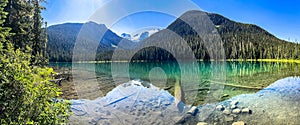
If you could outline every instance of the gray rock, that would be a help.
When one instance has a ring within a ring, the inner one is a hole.
[[[150,83],[148,82],[143,82],[145,81],[141,82],[142,85],[147,88],[150,88]]]
[[[229,97],[229,95],[228,94],[224,94],[224,95],[221,96],[223,97]]]
[[[234,109],[239,108],[236,106],[238,105],[231,105],[231,107],[229,108]]]
[[[223,114],[229,115],[231,113],[230,110],[226,109],[223,111]]]
[[[216,110],[223,111],[224,110],[224,106],[222,105],[218,105],[216,108]]]
[[[231,125],[247,125],[242,121],[237,121],[239,122],[235,122]]]
[[[243,110],[242,108],[242,113],[249,113],[250,111],[250,109],[248,108],[244,108]]]
[[[229,115],[235,118],[239,115],[233,114],[231,114]]]
[[[208,123],[204,122],[198,122],[197,125],[208,125]]]
[[[237,105],[239,102],[235,100],[233,101],[231,101],[230,105]]]
[[[198,108],[196,106],[192,106],[191,108],[187,113],[192,115],[195,116],[198,112]]]
[[[233,112],[231,113],[236,114],[238,114],[242,111],[239,109],[235,109],[231,111]]]
[[[225,120],[226,122],[230,122],[234,120],[234,117],[232,116],[225,116]]]

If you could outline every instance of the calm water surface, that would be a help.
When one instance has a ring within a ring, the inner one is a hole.
[[[116,86],[115,82],[119,80],[113,80],[112,75],[116,79],[126,79],[127,75],[131,79],[140,79],[144,81],[150,82],[156,86],[160,87],[167,90],[173,95],[176,82],[180,81],[183,86],[187,85],[185,92],[194,91],[197,93],[195,104],[201,104],[206,102],[205,98],[212,90],[214,84],[222,86],[216,89],[222,89],[222,95],[218,100],[224,100],[236,95],[256,92],[260,89],[266,87],[276,81],[276,80],[290,76],[300,76],[300,72],[298,68],[299,64],[291,63],[258,62],[207,62],[189,63],[187,62],[180,64],[176,62],[133,62],[128,65],[125,63],[114,63],[113,69],[111,63],[79,63],[73,64],[73,68],[77,70],[81,70],[95,72],[98,83],[102,83],[98,85],[103,88],[104,93],[108,92]],[[50,63],[50,66],[56,68],[72,68],[72,63]],[[125,81],[120,80],[118,84]],[[114,72],[112,74],[112,68]]]

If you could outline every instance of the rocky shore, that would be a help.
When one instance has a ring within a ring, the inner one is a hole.
[[[146,87],[142,85],[143,81],[134,80],[120,85],[115,88],[105,96],[92,100],[72,100],[73,103],[72,108],[73,114],[70,119],[70,124],[135,124],[179,124],[202,125],[253,125],[282,125],[286,124],[293,125],[300,123],[300,78],[294,77],[289,77],[277,81],[273,84],[254,94],[246,94],[237,96],[219,103],[211,104],[207,104],[195,107],[189,106],[177,101],[177,99],[167,92],[156,87],[151,84]]]

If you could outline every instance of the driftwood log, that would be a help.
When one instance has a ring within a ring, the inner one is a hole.
[[[49,81],[54,83],[60,86],[61,86],[61,81],[67,79],[65,78],[61,78],[57,79],[49,80]]]

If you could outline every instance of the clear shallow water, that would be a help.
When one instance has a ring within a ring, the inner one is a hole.
[[[299,64],[291,63],[256,62],[213,62],[183,63],[180,65],[176,62],[131,62],[127,67],[126,63],[115,63],[113,69],[111,63],[77,63],[72,66],[77,70],[81,70],[95,72],[96,77],[102,92],[105,94],[111,90],[116,86],[127,81],[126,77],[128,76],[132,79],[140,79],[144,81],[150,82],[156,86],[168,90],[173,96],[176,86],[176,82],[180,81],[180,83],[183,87],[183,90],[186,95],[184,96],[194,96],[196,93],[196,98],[192,98],[194,105],[201,104],[208,102],[207,97],[213,92],[217,92],[216,89],[220,90],[216,100],[224,100],[236,95],[248,93],[253,93],[269,85],[279,79],[291,76],[300,76],[300,72],[298,69]],[[71,68],[73,63],[50,63],[50,66],[56,68]],[[85,84],[89,83],[87,80]],[[114,72],[112,74],[112,68]],[[114,79],[111,77],[114,76]]]

